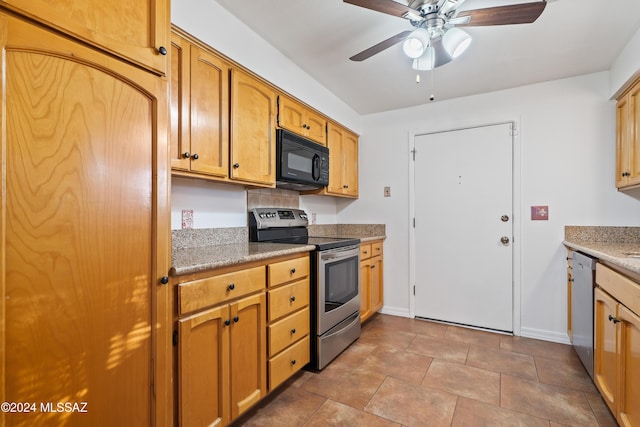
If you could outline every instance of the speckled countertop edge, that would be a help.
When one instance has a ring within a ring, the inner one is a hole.
[[[247,242],[243,243],[216,245],[205,247],[198,247],[177,249],[172,252],[172,267],[170,273],[173,276],[189,274],[213,269],[267,259],[279,256],[308,252],[316,248],[312,245],[303,245]]]
[[[572,249],[579,251],[628,270],[635,273],[640,274],[640,258],[629,257],[626,253],[640,253],[640,227],[591,227],[567,226],[565,229],[565,236],[564,245]]]

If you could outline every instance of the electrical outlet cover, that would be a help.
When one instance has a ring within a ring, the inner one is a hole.
[[[182,229],[192,229],[193,227],[193,210],[182,210]]]

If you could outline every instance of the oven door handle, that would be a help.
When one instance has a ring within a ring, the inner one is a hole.
[[[360,311],[356,312],[351,316],[354,316],[354,320],[348,323],[348,324],[341,328],[323,337],[325,340],[337,335],[341,334],[344,331],[348,329],[353,326],[356,322],[360,322],[360,319],[359,312]],[[349,318],[345,319],[346,320]]]
[[[321,261],[336,261],[349,258],[356,257],[360,254],[358,249],[351,249],[346,251],[329,253],[321,253]]]

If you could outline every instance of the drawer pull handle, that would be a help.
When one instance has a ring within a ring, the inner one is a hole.
[[[295,296],[291,296],[290,299],[291,302],[295,302],[296,298]]]
[[[228,290],[230,291],[235,289],[235,285],[234,283],[230,283],[228,286]]]
[[[239,322],[239,317],[237,316],[236,315],[233,319],[235,323]]]
[[[290,272],[291,274],[295,274],[296,272],[295,266],[294,268],[291,268]]]
[[[295,359],[292,359],[291,361],[291,365],[296,365],[296,363],[297,363]]]
[[[291,334],[295,334],[296,333],[296,329],[294,328],[291,329]]]
[[[613,322],[615,324],[621,322],[621,320],[620,320],[615,317],[611,315],[609,315],[608,318],[608,320]]]
[[[230,323],[230,319],[226,319],[228,320],[225,320],[224,324],[225,326],[229,326],[231,322]]]

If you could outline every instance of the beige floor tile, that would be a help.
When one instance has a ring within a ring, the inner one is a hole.
[[[456,408],[452,424],[452,427],[485,427],[489,426],[494,427],[549,427],[549,422],[545,419],[536,417],[475,400],[459,397]]]
[[[609,409],[607,405],[599,393],[586,393],[587,400],[588,400],[591,407],[598,422],[601,427],[616,427],[618,426],[617,422],[612,414]]]
[[[301,388],[307,391],[345,404],[358,409],[362,409],[369,401],[385,378],[385,375],[354,367],[337,363],[332,363],[318,374],[306,381]]]
[[[353,343],[353,344],[340,354],[338,358],[332,363],[338,363],[353,366],[358,366],[362,364],[365,360],[378,346],[374,344],[364,342],[359,339]]]
[[[418,334],[423,335],[441,338],[443,338],[449,325],[430,321],[416,319],[404,318],[396,316],[390,316],[378,315],[371,320],[379,324],[385,325],[395,329]]]
[[[538,374],[538,378],[541,383],[559,386],[581,391],[592,393],[597,393],[597,390],[593,382],[581,363],[578,359],[566,360],[557,360],[540,357],[535,357],[535,362]]]
[[[286,387],[277,390],[266,398],[255,407],[235,422],[234,426],[276,427],[287,426],[301,426],[321,407],[326,400],[325,398],[298,388],[292,387]]]
[[[513,336],[501,336],[500,348],[504,350],[552,359],[561,360],[578,360],[575,352],[572,346],[564,344]]]
[[[400,349],[389,347],[380,346],[369,355],[361,365],[364,369],[418,384],[422,381],[432,360],[432,358]]]
[[[501,406],[510,409],[547,419],[558,423],[575,426],[597,426],[596,420],[584,392],[576,391],[514,377],[502,374],[501,389]]]
[[[401,426],[401,425],[377,416],[328,399],[322,406],[311,418],[305,425],[305,427],[326,427],[330,426],[361,427],[386,427]]]
[[[422,385],[448,392],[473,399],[496,405],[500,405],[500,374],[498,373],[465,365],[458,364],[436,359],[431,364],[422,383]]]
[[[537,380],[537,372],[533,357],[529,355],[500,350],[484,347],[471,346],[469,352],[466,364],[475,367],[519,377],[532,380]]]
[[[462,364],[466,362],[469,347],[467,344],[453,341],[442,338],[434,338],[418,335],[415,338],[407,350],[413,352],[434,358],[446,360]]]
[[[358,341],[364,343],[373,344],[379,346],[386,346],[405,349],[409,346],[416,336],[414,333],[406,332],[402,330],[378,323],[370,325],[367,329],[363,331]]]
[[[465,343],[471,345],[481,346],[499,349],[500,347],[501,334],[490,332],[455,326],[449,326],[445,334],[445,338]]]
[[[455,408],[457,397],[452,394],[427,387],[417,385],[390,377],[388,377],[367,405],[365,411],[399,423],[405,426],[450,426]]]

